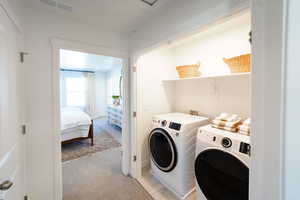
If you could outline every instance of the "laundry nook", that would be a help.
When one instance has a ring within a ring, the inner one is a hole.
[[[142,162],[142,174],[140,182],[148,191],[159,199],[190,199],[207,200],[228,199],[233,200],[248,199],[249,177],[251,149],[251,117],[250,113],[251,55],[251,13],[247,11],[216,23],[187,37],[171,41],[164,45],[153,49],[147,53],[142,55],[137,62],[137,100],[138,106],[137,129],[139,134]]]

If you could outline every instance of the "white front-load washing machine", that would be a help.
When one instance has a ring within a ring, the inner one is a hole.
[[[249,200],[249,176],[250,154],[250,137],[236,133],[233,133],[213,128],[209,125],[198,129],[196,152],[196,157],[194,167],[197,185],[197,200]]]
[[[151,161],[151,174],[157,179],[166,187],[174,193],[178,197],[181,199],[185,199],[195,188],[195,183],[193,167],[194,163],[197,129],[199,127],[208,124],[208,118],[180,113],[170,113],[168,114],[158,115],[153,117],[152,124],[152,129],[148,139]]]

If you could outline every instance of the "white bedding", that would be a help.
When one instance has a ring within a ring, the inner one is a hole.
[[[75,108],[62,108],[61,113],[61,129],[62,131],[68,129],[73,128],[84,125],[90,125],[91,123],[91,119],[89,115],[79,109]]]
[[[92,122],[91,121],[91,117],[81,110],[76,108],[62,108],[61,113],[61,129],[62,141],[64,141],[80,137],[87,137],[89,132],[89,127]]]

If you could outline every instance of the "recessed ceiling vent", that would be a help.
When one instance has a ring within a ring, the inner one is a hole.
[[[158,0],[140,0],[143,2],[147,4],[148,5],[152,6],[156,3],[157,3]]]
[[[48,5],[49,6],[57,8],[65,11],[72,12],[73,10],[72,6],[61,3],[55,0],[39,0],[43,3]]]

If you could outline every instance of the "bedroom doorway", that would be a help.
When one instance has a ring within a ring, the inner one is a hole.
[[[54,111],[57,118],[54,119],[56,129],[55,140],[55,163],[57,171],[56,182],[57,195],[65,199],[73,199],[76,197],[86,198],[86,194],[99,196],[107,194],[108,189],[107,184],[118,187],[126,180],[129,185],[135,187],[133,180],[127,176],[129,173],[129,164],[130,160],[129,153],[129,99],[128,95],[129,87],[129,80],[128,59],[120,53],[110,52],[103,48],[94,46],[89,48],[85,45],[58,40],[52,41],[54,54],[54,70],[53,77],[54,91],[56,91],[56,96],[54,104]]]
[[[99,55],[64,49],[60,49],[60,92],[61,126],[61,141],[63,184],[63,195],[64,199],[71,199],[75,196],[81,195],[80,189],[84,191],[83,186],[90,181],[97,181],[99,185],[108,183],[111,175],[106,173],[112,169],[118,170],[114,174],[117,180],[122,179],[121,160],[122,145],[123,91],[123,61],[119,58]],[[104,157],[110,157],[109,161]],[[103,174],[97,176],[94,174]]]
[[[76,51],[60,49],[60,94],[61,116],[62,159],[63,163],[99,152],[121,147],[122,141],[122,120],[123,110],[122,106],[123,82],[123,63],[122,59],[108,56],[103,56]]]

